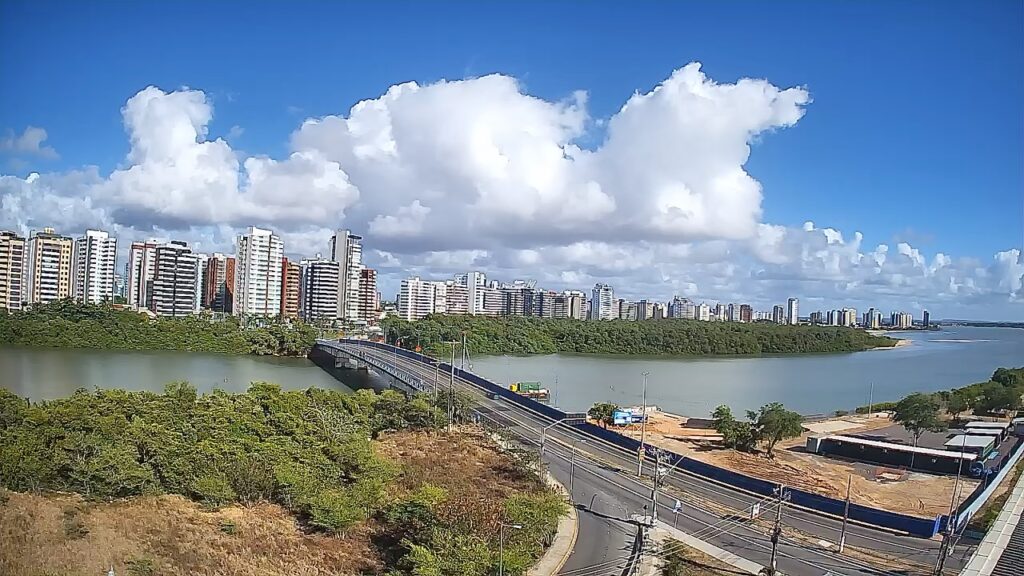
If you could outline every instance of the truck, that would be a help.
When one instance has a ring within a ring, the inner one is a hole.
[[[526,382],[517,382],[513,383],[508,387],[511,391],[523,396],[535,399],[549,399],[549,391],[545,388],[542,387],[540,382],[532,381],[528,381]]]

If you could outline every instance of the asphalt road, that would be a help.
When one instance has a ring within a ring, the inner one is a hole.
[[[636,526],[628,520],[632,514],[641,514],[651,501],[651,477],[637,478],[635,455],[561,424],[548,429],[544,460],[556,478],[568,487],[572,443],[577,446],[573,478],[573,499],[579,510],[580,521],[577,545],[561,573],[566,576],[618,575],[629,565]],[[847,530],[847,552],[841,556],[835,552],[841,529],[841,519],[789,506],[783,506],[783,533],[778,554],[778,568],[790,576],[930,574],[935,562],[939,542],[884,531],[851,523]],[[677,470],[669,473],[658,502],[661,520],[678,523],[678,528],[764,566],[769,563],[771,544],[767,535],[779,501],[745,493]],[[500,428],[529,445],[540,445],[541,429],[554,421],[511,402],[487,398],[473,384],[457,379],[456,388],[474,395],[483,424]],[[364,346],[346,344],[341,349],[362,355],[365,360],[384,368],[395,362],[395,355]],[[434,369],[419,362],[397,356],[398,366],[433,384]],[[945,574],[955,574],[970,555],[970,549],[960,546],[947,561]],[[749,521],[749,510],[755,502],[760,503],[760,518],[754,522]],[[682,512],[675,518],[672,511],[677,498],[683,503]],[[647,463],[644,472],[651,473],[654,464]],[[448,386],[448,378],[442,378],[441,386]]]

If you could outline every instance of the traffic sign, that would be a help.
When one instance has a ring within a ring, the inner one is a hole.
[[[567,424],[572,425],[586,423],[587,421],[587,414],[584,412],[568,412],[563,420]]]
[[[759,516],[760,512],[760,508],[761,506],[759,502],[758,503],[754,503],[751,509],[751,520],[755,519]]]

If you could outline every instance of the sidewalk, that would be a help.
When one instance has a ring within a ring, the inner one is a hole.
[[[694,537],[661,521],[656,526],[648,531],[649,542],[655,545],[660,545],[671,540],[675,540],[731,566],[744,573],[755,575],[759,574],[763,567],[757,563],[747,560],[709,543]],[[638,572],[639,576],[657,576],[664,561],[652,554],[645,553],[643,561]]]
[[[551,544],[540,559],[527,572],[527,576],[554,576],[559,572],[566,562],[576,543],[578,531],[578,514],[576,508],[569,503],[569,513],[559,519],[556,535]],[[547,484],[564,495],[568,491],[548,473]]]
[[[1012,552],[1018,554],[1024,553],[1015,546],[1010,546],[1012,536],[1020,523],[1021,517],[1024,512],[1024,475],[1022,475],[1013,489],[996,520],[988,531],[968,563],[959,576],[990,576],[998,565],[1005,552]],[[1003,564],[1010,563],[1009,556]]]

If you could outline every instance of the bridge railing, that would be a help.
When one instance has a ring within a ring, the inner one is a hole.
[[[927,518],[892,512],[859,504],[850,503],[849,518],[853,521],[926,538],[932,538],[946,522],[946,515]],[[662,449],[662,455],[668,457],[670,463],[687,472],[733,488],[764,496],[772,495],[777,488],[776,484],[719,467]],[[472,383],[487,392],[494,394],[530,410],[556,420],[566,418],[565,412],[513,392],[470,372],[455,368],[455,375]],[[845,501],[789,487],[792,503],[801,507],[834,516],[843,516]],[[581,431],[636,454],[640,448],[640,442],[589,422],[571,425]],[[422,354],[381,343],[362,340],[342,340],[341,343],[370,347],[382,350],[432,366],[437,365],[447,372],[452,366]],[[653,457],[653,447],[647,446],[648,452],[647,457]]]

